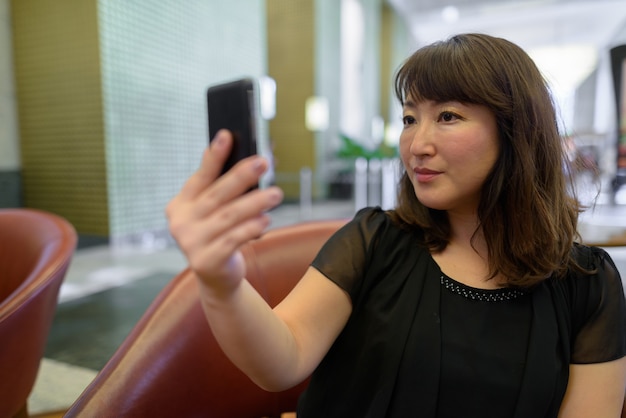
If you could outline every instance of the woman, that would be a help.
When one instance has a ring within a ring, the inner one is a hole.
[[[574,243],[579,209],[561,169],[565,156],[549,91],[531,59],[516,44],[486,35],[466,34],[422,48],[406,61],[396,76],[396,91],[403,108],[404,127],[399,144],[404,169],[397,208],[387,212],[375,207],[363,209],[327,242],[295,289],[272,311],[246,280],[239,246],[261,234],[269,222],[264,212],[282,201],[281,191],[277,187],[245,193],[267,167],[267,162],[255,157],[243,161],[224,176],[217,178],[233,141],[229,133],[221,131],[204,157],[201,166],[167,207],[171,230],[198,278],[207,319],[226,353],[251,379],[266,390],[284,390],[314,374],[298,405],[298,417],[556,417],[618,417],[626,388],[626,311],[621,279],[610,257],[603,250]]]

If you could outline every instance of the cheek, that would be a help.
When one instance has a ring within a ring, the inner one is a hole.
[[[497,137],[493,138],[493,136],[490,141],[488,141],[484,151],[485,155],[484,159],[485,163],[489,168],[489,172],[492,169],[499,157],[500,151],[500,145]]]
[[[401,142],[399,145],[399,154],[402,165],[405,171],[411,171],[411,163],[412,155],[409,149],[410,147],[409,145],[403,146]]]
[[[485,170],[490,171],[491,168],[495,163],[499,155],[499,141],[496,133],[488,129],[486,130],[480,130],[474,133],[471,137],[476,139],[464,147],[460,146],[453,151],[455,154],[455,158],[461,161],[465,160],[469,163],[470,161]]]

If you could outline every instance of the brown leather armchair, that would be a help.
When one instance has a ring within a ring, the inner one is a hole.
[[[32,390],[39,368],[57,304],[58,293],[76,246],[77,236],[71,224],[61,217],[44,211],[21,209],[0,209],[0,374],[0,417],[27,417],[27,399]]]
[[[297,399],[307,382],[287,391],[278,393],[267,392],[256,386],[225,357],[213,336],[204,315],[199,301],[196,281],[189,270],[184,270],[163,289],[134,328],[109,361],[68,411],[64,417],[227,417],[231,418],[278,417],[281,413],[295,410]],[[259,239],[246,244],[242,250],[247,266],[247,279],[272,306],[278,303],[295,285],[327,238],[346,222],[341,220],[308,222],[271,230]]]

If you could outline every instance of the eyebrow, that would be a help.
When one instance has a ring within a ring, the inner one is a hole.
[[[443,106],[447,105],[456,106],[468,106],[472,104],[467,103],[457,100],[447,100],[441,101],[429,100],[425,100],[425,102],[431,102],[436,105]],[[419,102],[416,102],[410,99],[403,103],[403,108],[410,108],[414,109],[418,107]]]
[[[412,108],[416,108],[417,106],[417,105],[414,101],[410,100],[408,100],[403,103],[403,108],[408,107]]]

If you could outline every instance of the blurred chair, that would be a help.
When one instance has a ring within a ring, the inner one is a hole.
[[[64,417],[227,417],[231,418],[278,417],[284,412],[295,411],[297,398],[308,382],[284,392],[272,393],[260,389],[225,357],[212,334],[199,301],[197,284],[190,270],[185,270],[173,279],[159,294],[128,336],[101,371],[68,411]],[[271,230],[260,238],[245,245],[242,250],[247,266],[247,278],[272,307],[276,305],[295,285],[327,238],[346,222],[340,220],[307,222]]]
[[[61,217],[43,211],[22,208],[18,209],[0,209],[0,396],[0,417],[28,417],[27,401],[35,382],[56,308],[59,290],[76,247],[77,235],[71,224]]]

